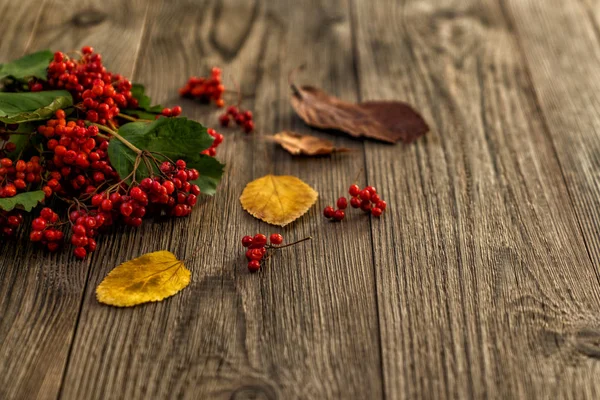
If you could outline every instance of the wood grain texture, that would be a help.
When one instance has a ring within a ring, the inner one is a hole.
[[[552,1],[542,5],[535,1],[506,1],[504,11],[519,42],[520,50],[527,62],[531,81],[535,88],[536,105],[544,116],[548,134],[552,139],[586,243],[590,257],[598,270],[600,263],[600,115],[597,110],[600,99],[600,8],[597,1],[586,0],[569,3]],[[530,21],[536,20],[535,26]]]
[[[0,399],[56,399],[59,393],[78,318],[89,268],[89,262],[78,262],[69,250],[53,256],[34,248],[25,237],[20,237],[18,247],[12,241],[0,244],[0,369]],[[0,9],[9,13],[0,12],[0,20],[8,22],[3,27],[3,40],[0,48],[2,59],[13,59],[27,52],[46,48],[74,50],[85,44],[98,45],[113,67],[127,74],[133,73],[131,60],[121,56],[125,50],[135,49],[140,41],[146,6],[145,2],[104,1],[103,20],[92,22],[82,16],[93,14],[94,2],[82,1],[75,3],[64,1],[22,1],[0,3]],[[109,32],[120,37],[119,45],[113,45]],[[12,46],[4,45],[13,38]],[[127,19],[123,18],[124,12],[128,13]]]
[[[248,96],[242,106],[254,111],[257,131],[248,137],[236,129],[223,130],[226,137],[217,157],[227,163],[227,171],[215,198],[206,198],[190,218],[144,224],[140,229],[102,238],[92,262],[92,271],[63,391],[63,399],[106,398],[117,393],[124,398],[380,398],[382,394],[372,252],[368,219],[356,216],[341,224],[330,223],[320,216],[321,209],[343,193],[364,165],[363,143],[340,137],[335,139],[336,145],[355,148],[353,156],[338,155],[319,159],[294,158],[263,136],[286,129],[309,132],[289,107],[288,72],[305,62],[308,68],[303,78],[351,100],[356,100],[348,10],[345,1],[227,1],[219,2],[197,1],[164,2],[151,7],[146,38],[141,49],[135,79],[145,84],[154,98],[169,105],[179,103],[176,90],[192,75],[207,75],[213,65],[221,65],[226,86],[235,89],[234,80]],[[193,274],[191,285],[176,296],[158,304],[152,304],[125,310],[98,305],[93,290],[111,268],[123,261],[148,251],[167,249],[182,257],[190,256],[198,245],[203,248],[198,258],[186,264]],[[319,191],[320,199],[307,215],[282,229],[264,224],[242,210],[238,199],[246,183],[269,173],[296,175]],[[281,232],[289,242],[312,234],[316,240],[278,254],[260,274],[248,274],[240,237],[258,232]],[[214,127],[220,110],[183,101],[184,113]]]
[[[368,181],[381,189],[391,206],[384,220],[373,222],[373,227],[385,394],[390,398],[598,398],[600,389],[597,377],[600,298],[597,265],[591,263],[543,114],[538,110],[533,86],[515,34],[496,1],[380,1],[375,8],[370,2],[353,1],[361,100],[404,98],[421,109],[432,126],[432,133],[412,147],[399,148],[368,144],[366,149]],[[552,87],[563,87],[567,69],[552,69],[538,76],[537,83]],[[527,9],[517,12],[531,32],[538,32],[535,13]],[[557,20],[547,30],[554,30],[557,38],[565,34],[556,28],[565,25]],[[527,7],[549,10],[551,6],[531,1]],[[565,5],[548,13],[563,15],[570,6]],[[556,50],[569,46],[566,35]],[[564,143],[573,137],[566,132],[561,132]],[[597,51],[599,43],[589,44]],[[581,169],[573,174],[586,175]]]
[[[600,58],[600,11],[596,1],[474,0],[221,0],[83,1],[51,0],[0,1],[0,22],[3,28],[0,62],[43,48],[74,50],[87,43],[100,51],[107,66],[146,85],[153,98],[166,105],[182,104],[185,115],[215,127],[220,110],[177,98],[177,89],[190,75],[206,75],[214,64],[222,67],[227,88],[244,92],[243,107],[254,111],[257,132],[249,137],[235,129],[222,130],[226,137],[217,157],[229,165],[216,197],[205,198],[189,219],[148,221],[138,230],[119,227],[99,239],[98,251],[86,262],[76,261],[68,251],[52,257],[28,244],[0,243],[0,399],[211,398],[600,398],[600,309],[599,172],[598,65]],[[306,63],[295,83],[315,85],[344,100],[404,99],[422,111],[433,131],[410,146],[364,142],[307,128],[289,106],[288,72]],[[200,256],[186,264],[192,272],[192,284],[179,294],[160,303],[120,310],[98,304],[94,289],[114,266],[143,253],[166,248],[184,259],[201,246]],[[320,192],[318,204],[306,215],[283,229],[264,224],[243,211],[238,199],[246,183],[269,173],[297,175]],[[350,212],[342,224],[328,223],[320,212],[342,195],[360,170],[358,183],[375,185],[390,206],[381,220]],[[239,238],[258,232],[282,232],[289,242],[312,234],[316,240],[278,254],[260,274],[248,274]],[[357,151],[316,159],[293,157],[264,137],[284,129],[317,135]]]

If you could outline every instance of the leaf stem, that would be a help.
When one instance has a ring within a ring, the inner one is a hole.
[[[123,119],[128,120],[132,122],[137,122],[139,119],[122,113],[118,113],[117,116]]]
[[[114,130],[111,129],[103,125],[95,123],[90,123],[95,126],[96,126],[101,130],[108,133],[119,140],[138,155],[142,153],[142,151],[135,146],[124,138]]]

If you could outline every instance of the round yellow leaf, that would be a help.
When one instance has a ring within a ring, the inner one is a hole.
[[[318,197],[318,193],[312,188],[297,177],[291,176],[280,176],[268,175],[251,182],[246,186],[240,198],[241,203],[243,208],[255,217],[273,225],[284,226],[295,220],[307,212],[316,201]]]
[[[158,251],[146,254],[117,266],[109,273],[96,289],[97,298],[99,302],[115,306],[126,307],[153,301],[160,301],[177,293],[190,283],[191,275],[190,271],[185,268],[183,261],[178,260],[173,253],[166,251]]]

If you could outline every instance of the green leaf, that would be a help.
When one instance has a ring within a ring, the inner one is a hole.
[[[73,104],[73,100],[69,92],[60,90],[54,91],[28,92],[20,93],[0,92],[0,121],[9,124],[20,123],[39,120],[50,119],[57,110],[69,107]]]
[[[192,182],[200,187],[201,192],[208,195],[214,195],[223,174],[225,165],[221,163],[216,159],[206,155],[197,154],[187,157],[185,160],[187,164],[188,168],[196,168],[200,173],[200,177],[196,180]]]
[[[34,136],[36,129],[36,125],[33,123],[23,123],[18,125],[18,129],[13,133],[9,132],[10,134],[8,142],[12,142],[16,145],[16,149],[12,152],[8,153],[7,155],[11,160],[16,161],[18,157],[31,143],[30,139],[30,135],[20,134],[15,133],[30,133]]]
[[[195,183],[199,185],[202,191],[207,194],[214,194],[215,190],[223,171],[223,165],[213,158],[198,154],[209,147],[215,139],[207,133],[205,127],[194,121],[183,118],[160,118],[150,123],[134,122],[123,125],[119,130],[120,135],[139,149],[160,154],[172,160],[183,159],[190,167],[198,169],[201,177]],[[122,179],[127,177],[132,173],[136,160],[137,154],[118,139],[113,138],[110,142],[108,151],[110,162]],[[136,174],[136,182],[149,176],[151,172],[146,166],[144,162],[140,162]],[[153,165],[154,173],[158,172],[157,168]],[[155,155],[159,160],[164,161],[162,157]]]
[[[151,106],[151,98],[145,94],[145,87],[140,84],[134,83],[131,90],[133,97],[138,100],[138,108],[154,115],[162,112],[163,107],[161,105],[157,105]]]
[[[48,50],[44,50],[38,52],[26,55],[23,57],[8,63],[0,65],[0,80],[10,77],[24,82],[30,78],[47,79],[47,68],[53,57],[53,53]]]
[[[6,211],[10,211],[16,208],[23,209],[29,213],[37,204],[45,199],[45,193],[42,191],[33,191],[29,192],[25,192],[15,195],[17,196],[6,198],[0,198],[0,209]]]

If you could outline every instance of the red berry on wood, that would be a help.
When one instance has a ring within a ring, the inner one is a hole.
[[[371,214],[376,217],[380,217],[381,216],[383,211],[379,208],[375,207],[371,209]]]
[[[267,237],[263,234],[259,234],[261,233],[257,234],[253,237],[253,244],[255,245],[259,245],[263,246],[266,245],[267,241]]]
[[[248,262],[248,270],[253,273],[258,271],[260,268],[260,262],[256,260],[253,260]]]
[[[249,247],[253,242],[253,238],[250,236],[244,236],[242,239],[242,243],[243,247]]]
[[[353,197],[355,197],[359,195],[360,191],[360,189],[358,185],[354,184],[350,186],[349,190],[349,194]]]
[[[345,212],[342,210],[339,209],[335,211],[333,219],[336,221],[342,221],[345,217]]]
[[[363,201],[369,201],[371,197],[371,192],[367,189],[362,189],[364,190],[360,191],[359,196]]]
[[[280,245],[283,241],[284,239],[282,235],[277,233],[275,233],[270,235],[270,243],[274,245]]]
[[[344,197],[340,197],[337,201],[337,207],[340,209],[346,209],[348,205],[348,202],[346,198]]]

